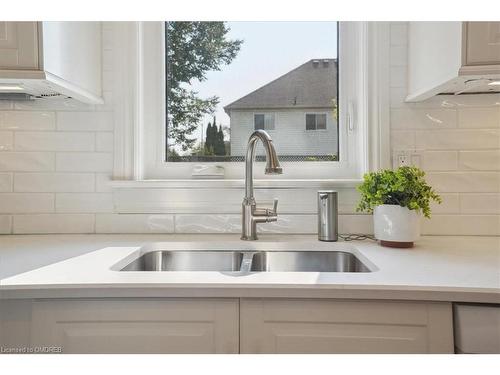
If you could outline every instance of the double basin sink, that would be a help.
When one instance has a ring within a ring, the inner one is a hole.
[[[187,272],[200,271],[237,272],[241,273],[256,272],[371,272],[371,270],[352,253],[340,251],[217,251],[171,251],[159,250],[144,253],[119,270],[122,271],[183,271]]]

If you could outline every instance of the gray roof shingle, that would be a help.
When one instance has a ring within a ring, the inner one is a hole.
[[[337,97],[337,59],[314,59],[307,62],[278,78],[224,107],[227,114],[234,109],[262,109],[285,108],[331,108],[333,99]]]

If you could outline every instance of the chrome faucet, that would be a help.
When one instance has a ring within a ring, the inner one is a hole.
[[[249,138],[245,160],[245,196],[242,205],[242,240],[257,240],[257,235],[256,224],[260,223],[277,221],[277,208],[278,200],[274,199],[273,208],[258,208],[254,197],[253,184],[253,163],[255,155],[256,142],[260,139],[263,144],[266,154],[266,162],[265,174],[281,174],[282,170],[271,138],[264,130],[256,130]]]

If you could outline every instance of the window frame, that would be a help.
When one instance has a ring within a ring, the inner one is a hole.
[[[292,163],[283,162],[284,174],[279,176],[264,176],[263,162],[257,162],[254,171],[255,179],[270,180],[265,183],[272,186],[272,181],[287,181],[291,187],[297,180],[297,186],[304,186],[304,180],[319,180],[333,182],[360,181],[362,174],[377,167],[390,165],[388,134],[388,54],[380,53],[389,49],[388,22],[339,22],[339,76],[338,80],[340,96],[338,100],[339,112],[339,162],[314,162]],[[120,62],[121,75],[126,79],[118,84],[122,100],[115,110],[118,122],[124,122],[124,130],[118,134],[115,155],[115,178],[123,178],[131,180],[184,181],[187,187],[192,180],[191,173],[193,167],[201,163],[165,162],[164,156],[165,150],[165,104],[163,99],[165,95],[164,34],[164,22],[136,22],[116,37],[121,44],[118,53],[130,60],[126,62]],[[217,182],[223,186],[225,181],[244,180],[244,164],[240,162],[210,162],[202,165],[222,165],[225,170],[225,180]]]
[[[264,130],[272,132],[276,130],[276,119],[277,117],[275,112],[266,112],[260,111],[262,112],[253,112],[253,121],[254,127],[253,125],[254,130],[258,130],[256,129],[255,128],[255,116],[259,115],[263,115],[264,117],[264,126],[263,130]],[[273,129],[266,129],[265,126],[265,119],[266,115],[272,115],[273,119]]]
[[[324,132],[328,131],[328,113],[326,112],[307,112],[303,115],[305,115],[305,124],[304,122],[306,132],[318,132],[316,131]],[[307,116],[310,115],[314,115],[315,117],[315,128],[313,129],[307,129]],[[325,117],[325,128],[323,129],[318,129],[317,124],[317,116],[319,115],[324,115]]]

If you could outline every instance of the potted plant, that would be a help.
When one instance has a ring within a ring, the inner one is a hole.
[[[441,203],[441,198],[424,180],[425,173],[417,167],[404,166],[394,170],[384,170],[365,174],[363,183],[357,188],[361,194],[361,200],[356,210],[373,213],[375,238],[379,240],[382,246],[397,247],[403,248],[412,247],[414,242],[420,237],[420,220],[422,215],[429,219],[431,214],[430,205],[431,200]]]

